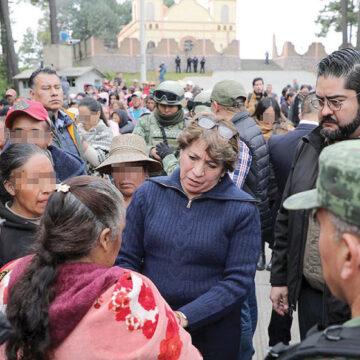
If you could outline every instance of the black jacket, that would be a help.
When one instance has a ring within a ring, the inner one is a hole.
[[[309,210],[288,211],[281,205],[275,225],[275,242],[273,250],[273,260],[270,281],[272,286],[287,286],[289,291],[289,304],[294,308],[298,300],[301,288],[303,273],[303,264],[308,225]],[[291,195],[297,193],[315,188],[318,174],[318,159],[321,152],[326,145],[324,139],[320,134],[320,127],[316,127],[311,133],[304,137],[297,148],[282,198],[282,202]],[[324,302],[324,326],[335,323],[342,323],[348,319],[349,314],[347,305],[335,299],[325,287],[323,300]]]
[[[32,245],[35,232],[38,226],[31,222],[25,220],[11,212],[0,202],[0,219],[1,223],[0,232],[0,267],[11,261],[29,254],[29,247]]]
[[[247,145],[252,156],[252,160],[250,169],[245,181],[243,190],[248,193],[260,201],[259,205],[262,233],[262,239],[269,242],[271,245],[273,238],[271,215],[269,207],[268,192],[270,172],[269,165],[269,153],[265,138],[262,133],[261,129],[249,115],[248,111],[245,110],[233,116],[232,121],[239,132],[241,140]]]

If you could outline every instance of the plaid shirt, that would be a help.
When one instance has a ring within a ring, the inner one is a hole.
[[[240,149],[239,153],[238,162],[237,166],[233,173],[229,173],[229,175],[232,180],[237,187],[241,189],[243,187],[245,180],[250,168],[252,159],[252,156],[248,147],[243,141],[239,140],[240,145]]]

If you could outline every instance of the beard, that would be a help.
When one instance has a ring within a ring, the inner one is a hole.
[[[330,115],[324,117],[320,120],[320,124],[321,128],[325,122],[330,123],[336,124],[339,128],[334,130],[329,130],[322,128],[320,131],[321,136],[326,139],[336,141],[349,139],[352,134],[359,128],[360,124],[360,108],[352,122],[346,125],[341,126],[337,120],[332,118]]]

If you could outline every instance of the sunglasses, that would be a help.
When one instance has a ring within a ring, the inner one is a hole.
[[[224,125],[217,123],[211,119],[206,117],[202,117],[198,119],[198,122],[199,126],[205,129],[209,130],[215,127],[217,127],[217,129],[219,133],[219,135],[228,140],[232,138],[232,137],[236,135],[236,133],[234,132],[228,127]]]
[[[205,102],[207,103],[201,102],[197,102],[190,99],[187,103],[187,107],[189,111],[193,111],[194,110],[196,106],[200,105],[209,107],[210,109],[211,105],[211,102]]]
[[[155,101],[159,102],[165,99],[169,104],[178,102],[184,98],[184,95],[180,96],[174,93],[168,91],[160,90],[155,90],[153,94],[154,98]]]

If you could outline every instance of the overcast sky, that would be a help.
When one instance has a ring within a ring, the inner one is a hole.
[[[240,58],[263,58],[266,50],[272,55],[272,44],[273,34],[275,34],[278,51],[280,54],[285,41],[290,41],[295,45],[295,49],[301,54],[305,53],[312,42],[317,41],[323,42],[328,53],[336,50],[341,42],[341,33],[330,32],[327,38],[317,38],[315,34],[319,31],[319,27],[314,23],[320,9],[324,7],[325,0],[237,0],[237,36],[240,41]],[[36,31],[38,20],[41,16],[41,11],[37,8],[27,3],[21,2],[21,6],[14,1],[10,3],[13,34],[17,47],[21,44],[23,36],[28,26]]]

